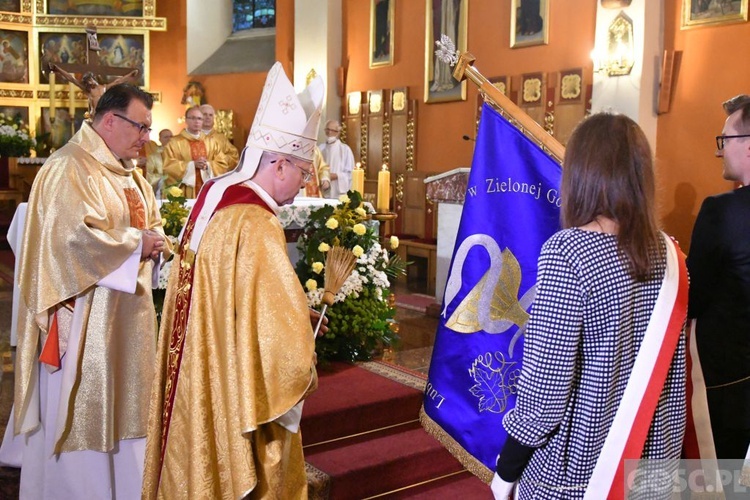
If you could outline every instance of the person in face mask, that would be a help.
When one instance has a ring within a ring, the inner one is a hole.
[[[344,194],[351,188],[352,176],[352,172],[354,165],[354,156],[350,147],[339,139],[341,128],[340,123],[334,120],[329,120],[325,126],[325,132],[327,137],[326,142],[320,145],[319,148],[325,161],[330,166],[330,189],[326,195],[327,198],[338,198],[340,194]]]

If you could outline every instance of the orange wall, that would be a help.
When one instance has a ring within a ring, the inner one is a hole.
[[[368,69],[370,1],[346,2],[345,23],[349,65],[347,75],[347,92],[372,90],[408,86],[410,98],[419,100],[417,108],[417,170],[428,172],[442,172],[458,167],[471,165],[472,143],[462,140],[463,135],[474,135],[476,87],[469,82],[467,101],[424,104],[425,30],[426,0],[402,0],[395,3],[395,53],[393,66]],[[567,0],[563,2],[550,2],[550,44],[510,50],[510,2],[493,0],[469,0],[468,50],[477,57],[477,67],[485,76],[518,75],[527,72],[552,72],[577,67],[591,68],[590,52],[593,48],[596,7],[596,2],[589,0]]]
[[[216,108],[233,109],[237,136],[233,139],[236,145],[243,147],[258,104],[266,73],[240,73],[217,75],[188,76],[186,70],[187,62],[186,51],[187,37],[186,0],[159,0],[157,4],[157,16],[166,17],[168,30],[164,32],[152,32],[150,39],[151,48],[150,91],[161,92],[162,102],[154,106],[152,139],[157,139],[158,129],[169,128],[176,133],[185,127],[177,121],[184,115],[185,106],[180,104],[183,89],[189,80],[195,80],[205,85],[207,101]],[[293,46],[294,0],[277,0],[276,60],[281,61],[289,74],[293,57]]]
[[[658,118],[656,156],[660,184],[659,201],[666,229],[687,249],[692,226],[701,202],[706,196],[728,190],[733,186],[721,178],[721,162],[714,157],[714,136],[720,133],[725,118],[720,103],[739,93],[750,93],[750,61],[739,54],[750,38],[750,23],[679,30],[682,0],[665,0],[665,48],[683,51],[677,68],[670,111]],[[369,0],[343,0],[343,65],[347,66],[346,92],[408,86],[411,99],[417,99],[417,169],[426,172],[439,172],[471,164],[472,144],[461,139],[464,134],[473,135],[476,88],[468,84],[468,100],[461,102],[427,104],[423,103],[425,43],[425,0],[396,0],[394,65],[370,70],[368,62],[370,14]],[[577,67],[592,71],[589,55],[594,43],[596,2],[591,0],[569,0],[551,3],[549,45],[514,49],[509,49],[510,1],[469,0],[468,48],[477,58],[477,68],[486,76],[517,75],[527,72],[551,72]],[[168,18],[168,32],[151,34],[151,90],[162,92],[162,102],[154,108],[154,129],[167,126],[177,133],[182,127],[177,121],[185,109],[179,103],[184,86],[190,78],[186,74],[186,0],[175,2],[162,0],[157,3],[157,15]],[[216,107],[234,109],[237,125],[247,134],[260,96],[265,74],[245,73],[194,77],[205,85],[210,102]],[[277,37],[276,56],[290,74],[293,57],[293,0],[277,0]],[[236,140],[241,145],[245,136]]]
[[[732,184],[722,179],[722,162],[715,157],[715,136],[720,134],[726,117],[721,106],[722,101],[740,93],[750,93],[750,61],[741,54],[750,40],[750,23],[696,28],[688,30],[680,30],[680,0],[668,0],[665,6],[666,26],[665,35],[665,48],[683,51],[673,89],[673,97],[670,111],[658,118],[656,157],[661,187],[660,200],[666,230],[676,236],[684,250],[688,247],[693,224],[704,197],[732,189]]]

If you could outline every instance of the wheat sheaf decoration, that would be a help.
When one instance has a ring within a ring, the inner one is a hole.
[[[328,307],[334,303],[335,296],[352,272],[356,262],[356,257],[352,251],[346,248],[339,246],[334,246],[328,251],[325,264],[324,293],[322,299],[323,306],[321,312],[314,334],[317,335]]]

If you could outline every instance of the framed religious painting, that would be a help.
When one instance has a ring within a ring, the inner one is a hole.
[[[99,48],[98,55],[98,61],[90,61],[90,64],[97,64],[101,67],[94,71],[99,77],[99,84],[105,84],[112,83],[118,76],[101,77],[108,74],[106,67],[139,70],[133,83],[139,86],[148,86],[148,77],[146,55],[148,51],[148,35],[140,33],[136,34],[124,33],[106,33],[98,32],[97,36]],[[57,31],[39,32],[38,44],[43,60],[56,64],[64,68],[68,65],[81,65],[86,64],[87,41],[85,32]],[[49,84],[47,71],[44,71],[43,64],[39,64],[38,72],[39,84]],[[80,82],[82,78],[82,74],[77,74],[76,79]],[[58,79],[56,83],[60,84],[62,79]]]
[[[148,54],[147,39],[143,34],[117,34],[99,33],[98,37],[100,49],[99,54],[99,65],[113,67],[138,69],[135,85],[143,86],[147,84],[147,78],[146,71],[147,67],[145,54]],[[107,83],[111,82],[118,77],[109,77]]]
[[[25,30],[9,29],[0,29],[0,84],[29,84],[29,31]]]
[[[510,48],[518,48],[539,45],[544,45],[548,43],[549,21],[549,0],[511,0],[511,9]]]
[[[156,0],[60,0],[35,0],[37,24],[47,26],[70,27],[81,27],[94,26],[100,28],[114,28],[118,29],[129,28],[163,31],[167,29],[166,18],[156,17]],[[26,2],[31,3],[31,0],[21,0],[22,6]]]
[[[86,34],[83,32],[56,31],[52,32],[39,32],[37,46],[41,54],[41,58],[38,70],[38,80],[40,84],[49,84],[48,73],[41,63],[41,59],[53,64],[86,64]]]
[[[7,104],[4,102],[0,102],[0,113],[2,116],[2,120],[0,120],[0,124],[13,123],[21,122],[29,127],[29,123],[30,114],[28,106],[21,106],[9,103]]]
[[[46,13],[52,15],[96,16],[139,17],[143,16],[144,9],[144,5],[149,3],[153,4],[153,0],[150,2],[142,0],[130,0],[126,1],[116,0],[79,0],[72,2],[69,0],[47,0],[47,8]]]
[[[0,0],[0,11],[5,12],[20,13],[22,9],[21,0]]]
[[[442,61],[435,53],[438,47],[435,42],[441,39],[443,35],[449,38],[459,52],[465,52],[467,48],[468,14],[468,0],[426,0],[425,79],[424,99],[426,103],[433,103],[466,100],[467,90],[467,82],[458,82],[452,75],[453,70],[450,64]]]
[[[711,25],[713,26],[725,24],[744,22],[748,21],[748,0],[682,0],[682,18],[681,29],[688,29],[698,27]]]
[[[396,0],[370,0],[370,49],[369,68],[392,65],[394,60],[394,13]]]
[[[85,118],[86,112],[89,110],[85,107],[58,106],[54,108],[54,120],[50,119],[53,115],[49,106],[43,106],[39,108],[36,124],[37,156],[47,156],[67,143],[70,139],[81,126]]]

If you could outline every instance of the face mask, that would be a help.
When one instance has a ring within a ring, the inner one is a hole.
[[[326,139],[326,143],[330,144],[334,143],[337,139],[336,137],[329,137]]]

